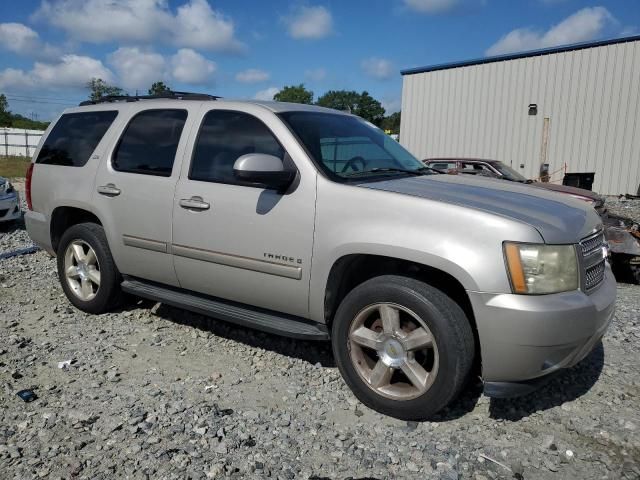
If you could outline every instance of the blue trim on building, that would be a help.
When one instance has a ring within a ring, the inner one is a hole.
[[[640,35],[631,36],[599,41],[580,43],[569,45],[536,50],[504,55],[494,56],[464,61],[439,64],[430,66],[407,69],[401,71],[401,75],[409,75],[463,67],[491,63],[499,62],[558,53],[591,48],[636,41],[640,41]]]

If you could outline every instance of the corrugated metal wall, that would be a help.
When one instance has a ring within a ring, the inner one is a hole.
[[[603,194],[636,193],[640,182],[640,40],[572,51],[408,75],[403,76],[402,115],[400,142],[419,158],[456,156],[499,159],[529,178],[538,178],[540,171],[544,119],[549,118],[547,157],[551,172],[561,169],[566,162],[569,172],[596,172],[593,189]],[[538,104],[538,114],[533,116],[528,115],[528,104]],[[563,173],[556,173],[551,179],[560,184]]]

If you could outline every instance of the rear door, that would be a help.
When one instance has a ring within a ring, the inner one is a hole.
[[[192,132],[194,146],[188,162],[184,164],[176,190],[174,207],[173,250],[175,266],[181,287],[225,299],[300,316],[308,315],[308,299],[314,226],[316,187],[316,171],[303,164],[300,147],[289,131],[275,115],[262,107],[236,104],[236,110],[204,109],[200,126]],[[286,194],[245,184],[234,177],[233,168],[236,159],[247,153],[262,153],[276,156],[285,162],[285,167],[298,170],[298,177]]]
[[[93,199],[105,228],[114,259],[121,273],[172,285],[178,284],[170,252],[172,237],[172,209],[175,187],[180,168],[177,158],[181,158],[186,145],[190,106],[172,102],[170,107],[138,108],[126,119],[126,125],[101,164],[96,176]]]

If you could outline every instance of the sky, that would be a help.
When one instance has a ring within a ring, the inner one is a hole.
[[[86,81],[96,76],[133,94],[146,92],[152,82],[162,80],[175,90],[212,93],[227,98],[270,99],[282,86],[302,83],[318,97],[330,89],[365,90],[382,102],[388,114],[400,110],[402,86],[402,69],[581,42],[640,34],[640,0],[579,1],[575,0],[268,0],[0,0],[0,92],[7,95],[11,111],[42,120],[51,120],[63,110],[87,97]]]

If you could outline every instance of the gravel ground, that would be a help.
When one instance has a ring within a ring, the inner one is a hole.
[[[347,478],[530,479],[640,479],[640,286],[619,284],[617,317],[602,344],[589,357],[531,396],[509,400],[491,400],[482,395],[479,383],[473,381],[460,400],[433,421],[421,423],[403,422],[379,415],[358,403],[339,376],[328,344],[296,341],[247,330],[176,309],[145,302],[133,303],[120,312],[91,317],[71,307],[58,284],[54,260],[41,252],[0,260],[0,478],[92,478],[220,478],[343,479]],[[28,246],[31,242],[23,229],[0,229],[0,253]],[[39,398],[26,404],[15,392],[31,388]]]
[[[605,204],[608,210],[613,214],[632,219],[637,223],[640,223],[640,199],[627,199],[624,197],[615,197],[611,196],[606,199]]]

